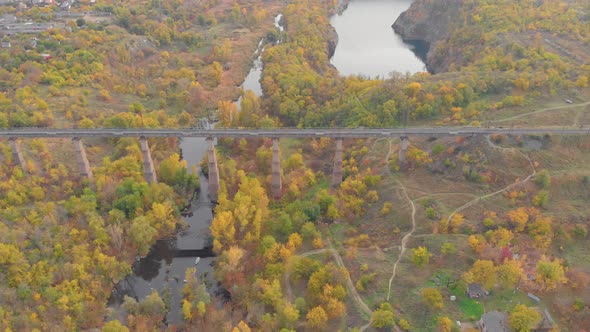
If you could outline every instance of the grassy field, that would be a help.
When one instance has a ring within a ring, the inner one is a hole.
[[[386,299],[393,264],[398,258],[401,237],[409,231],[411,224],[410,206],[400,190],[399,180],[416,206],[416,230],[407,244],[408,249],[397,267],[397,275],[392,285],[390,301],[399,316],[409,320],[412,331],[433,331],[438,316],[448,316],[451,320],[475,323],[483,313],[492,310],[510,311],[517,304],[547,307],[566,328],[571,324],[561,319],[563,308],[574,303],[575,293],[562,292],[565,297],[555,297],[554,293],[541,293],[529,284],[520,290],[495,288],[484,299],[468,299],[464,285],[449,289],[436,278],[442,271],[452,278],[459,280],[479,256],[467,244],[468,233],[484,233],[483,221],[485,211],[496,211],[500,223],[505,217],[505,213],[520,206],[532,206],[532,198],[540,190],[533,180],[511,189],[524,194],[513,200],[503,193],[480,201],[461,212],[466,218],[461,234],[432,234],[439,220],[467,202],[501,189],[523,179],[533,171],[526,156],[530,157],[536,171],[547,170],[551,176],[550,199],[546,207],[541,209],[541,213],[552,217],[556,232],[563,231],[568,234],[576,223],[588,223],[590,191],[590,184],[585,184],[584,178],[590,176],[590,153],[590,138],[527,137],[521,138],[507,138],[497,143],[497,147],[490,146],[484,138],[472,138],[460,143],[451,139],[440,139],[433,142],[413,138],[411,143],[428,152],[437,143],[460,149],[460,153],[443,156],[455,159],[456,167],[445,169],[442,174],[433,172],[428,166],[388,175],[383,162],[379,166],[383,179],[378,189],[380,200],[369,209],[367,215],[354,221],[330,225],[329,232],[343,255],[352,250],[352,254],[345,261],[354,282],[367,273],[375,273],[376,277],[361,295],[369,306],[375,308]],[[564,258],[567,264],[590,274],[590,256],[586,250],[589,240],[572,239],[570,235],[555,235],[551,248],[530,254],[531,259],[538,259],[541,253]],[[421,292],[424,287],[435,287],[442,293],[445,306],[442,310],[429,309],[422,300]],[[493,182],[481,183],[467,181],[461,172],[465,165],[477,165],[481,171],[491,173]],[[411,262],[411,249],[424,245],[433,255],[429,264],[419,268]],[[371,148],[366,158],[376,163],[388,153],[389,145],[385,140],[368,144]],[[349,248],[344,241],[357,234],[368,234],[372,244],[369,248]],[[514,251],[531,250],[529,240],[518,237],[511,243]],[[443,243],[453,243],[457,249],[456,254],[446,256],[441,253]],[[435,206],[438,218],[431,221],[426,215],[426,206]],[[390,213],[383,215],[379,212],[385,202],[391,202],[393,207]],[[536,303],[527,297],[528,290],[542,297],[541,303]],[[477,164],[468,164],[461,161],[465,153],[477,160]],[[395,153],[398,142],[393,140],[391,150]],[[529,140],[537,141],[541,144],[528,144]],[[451,295],[456,295],[456,301],[449,300]],[[362,266],[368,267],[367,271],[361,271]]]

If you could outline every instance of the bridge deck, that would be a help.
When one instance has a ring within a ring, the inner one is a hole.
[[[558,135],[590,135],[590,128],[562,127],[494,128],[472,127],[409,127],[405,128],[308,128],[304,129],[294,128],[256,129],[177,129],[170,128],[154,129],[137,128],[133,129],[69,129],[31,128],[0,130],[0,138],[40,138],[63,137],[137,137],[141,136],[150,137],[210,137],[219,138],[223,137],[240,138],[266,137],[315,138],[323,137],[340,138],[370,138],[416,136],[436,137],[447,136],[463,136],[496,134],[517,135],[541,135],[545,134]]]

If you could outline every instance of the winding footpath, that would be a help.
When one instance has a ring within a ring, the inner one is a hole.
[[[389,280],[388,291],[386,299],[389,301],[391,294],[391,287],[396,275],[397,267],[403,256],[406,250],[406,246],[416,229],[416,209],[414,201],[409,196],[406,188],[397,178],[396,181],[403,193],[406,199],[410,204],[412,211],[411,215],[412,227],[410,231],[404,235],[401,241],[400,253],[392,268],[392,274]],[[532,161],[529,156],[521,152],[522,155],[528,160],[532,170],[532,173],[522,180],[509,185],[501,190],[479,197],[470,201],[454,210],[447,219],[448,223],[455,214],[485,199],[499,194],[528,181],[536,175],[536,170]],[[369,316],[369,322],[358,330],[362,332],[369,328],[372,322],[372,318],[373,312],[358,293],[348,273],[346,275],[346,285],[349,292],[363,313]],[[329,238],[327,241],[329,248],[312,250],[298,255],[300,257],[306,257],[323,253],[330,252],[339,267],[347,269],[339,253],[334,247]],[[293,297],[290,280],[290,271],[286,271],[284,279],[287,289],[287,295],[291,301]],[[388,161],[391,154],[392,146],[391,140],[388,140],[389,144],[389,150],[385,158],[385,163],[388,177],[391,173]],[[504,149],[508,149],[496,145],[487,137],[488,142],[493,148]],[[402,332],[397,325],[394,325],[394,330]]]
[[[415,218],[416,210],[414,202],[410,198],[407,193],[406,189],[400,181],[396,180],[400,186],[404,194],[404,195],[411,205],[412,211],[411,217],[412,223],[412,228],[408,233],[403,236],[401,243],[401,248],[400,253],[396,261],[393,266],[391,279],[390,277],[389,282],[387,298],[388,302],[390,298],[391,290],[392,283],[396,275],[396,271],[398,263],[400,262],[406,250],[406,245],[408,241],[416,229],[416,222]]]
[[[496,195],[511,189],[516,186],[524,183],[528,181],[536,175],[536,170],[532,161],[529,156],[517,150],[527,159],[529,163],[532,170],[532,173],[528,175],[525,179],[511,184],[504,188],[497,191],[474,199],[470,201],[459,207],[452,212],[447,219],[447,223],[451,223],[450,222],[453,216],[459,212],[464,210],[473,205],[485,199]],[[498,146],[492,143],[488,136],[487,138],[489,144],[493,147],[500,149],[507,149]]]
[[[363,300],[357,291],[350,277],[350,273],[346,273],[346,285],[350,294],[356,302],[359,307],[363,313],[371,317],[372,317],[373,312]],[[319,249],[306,252],[298,255],[300,257],[306,257],[323,253],[327,252],[331,253],[338,266],[341,268],[347,269],[339,253],[333,246],[329,238],[327,241],[330,248]],[[292,290],[290,282],[290,271],[285,272],[285,281],[287,288],[288,297],[292,300]],[[370,318],[369,324],[365,325],[368,327],[371,323],[371,318]],[[363,330],[361,327],[361,331]]]
[[[396,275],[397,266],[404,254],[406,250],[406,245],[412,235],[415,231],[416,227],[416,220],[415,218],[416,210],[414,202],[410,198],[404,185],[400,181],[396,179],[396,181],[402,190],[412,209],[411,219],[412,221],[412,226],[411,231],[404,235],[401,241],[401,246],[400,253],[396,261],[393,266],[392,271],[392,275],[389,280],[388,293],[386,298],[389,302],[391,291],[391,286],[394,279]],[[391,154],[391,149],[392,147],[390,139],[389,142],[389,149],[388,153],[385,158],[386,162],[387,175],[391,174],[388,161]]]

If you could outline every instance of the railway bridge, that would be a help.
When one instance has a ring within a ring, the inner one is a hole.
[[[590,128],[578,127],[513,127],[509,128],[495,127],[407,127],[405,128],[285,128],[263,129],[258,128],[238,129],[168,128],[154,129],[142,128],[124,129],[112,128],[90,129],[69,129],[35,128],[7,129],[0,130],[0,138],[8,139],[12,150],[14,162],[21,167],[26,164],[20,146],[20,140],[28,138],[71,138],[75,148],[81,176],[93,180],[93,175],[86,154],[82,138],[97,137],[111,138],[126,137],[139,137],[143,161],[144,178],[149,182],[157,182],[157,176],[149,147],[148,138],[157,137],[206,137],[209,171],[208,185],[211,200],[216,201],[219,189],[219,171],[214,146],[214,138],[272,138],[271,194],[275,198],[279,198],[282,190],[279,144],[280,138],[319,138],[324,137],[334,139],[336,145],[332,178],[332,186],[337,187],[342,181],[342,173],[343,140],[358,138],[400,138],[401,142],[398,161],[405,162],[410,137],[472,136],[498,134],[515,135],[590,135]]]

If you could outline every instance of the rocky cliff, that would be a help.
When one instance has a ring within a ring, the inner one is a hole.
[[[429,49],[426,60],[427,69],[432,72],[440,72],[448,70],[449,65],[453,61],[446,55],[436,53],[440,51],[436,46],[449,38],[453,25],[459,21],[463,0],[415,0],[407,11],[401,14],[392,26],[395,32],[401,35],[404,40],[411,42],[417,41],[429,44]]]
[[[329,27],[327,39],[327,43],[328,57],[331,58],[334,54],[338,43],[339,37],[334,27],[330,25]]]

